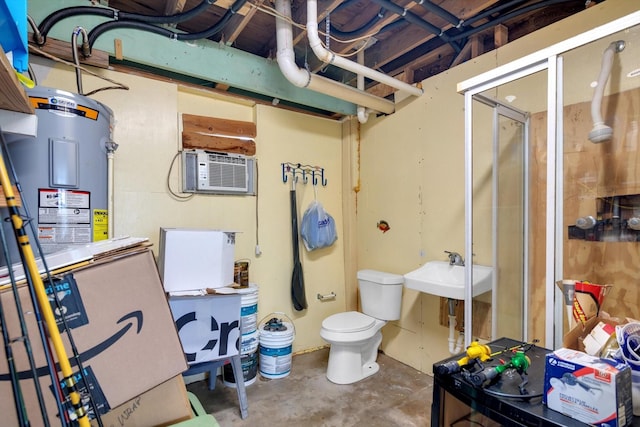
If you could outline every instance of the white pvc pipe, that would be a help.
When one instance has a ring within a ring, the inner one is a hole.
[[[449,346],[449,352],[452,354],[458,354],[462,349],[463,333],[460,333],[456,342],[455,335],[455,328],[457,324],[456,317],[455,315],[449,315],[449,336],[448,340]]]
[[[395,106],[393,102],[324,77],[313,74],[305,69],[300,69],[295,63],[295,57],[293,49],[293,39],[292,24],[286,20],[291,18],[290,3],[286,0],[276,0],[276,9],[281,16],[276,17],[277,57],[278,64],[284,76],[295,86],[305,88],[337,98],[387,114],[395,113]]]
[[[110,239],[114,237],[113,231],[114,205],[114,175],[113,171],[114,157],[113,150],[108,150],[107,155],[107,164],[108,168],[107,173],[107,210],[108,232],[108,238]]]
[[[357,106],[357,117],[360,123],[365,124],[368,120],[370,110],[369,110],[362,106]],[[360,74],[357,74],[357,82],[356,87],[360,90],[364,90],[365,86],[364,75]],[[359,64],[364,64],[364,49],[362,49],[357,52],[357,60]]]
[[[405,91],[414,96],[420,96],[424,93],[422,89],[399,80],[365,66],[359,64],[348,59],[338,56],[324,48],[318,34],[318,25],[317,0],[307,0],[307,32],[310,46],[318,58],[323,62],[337,66],[337,67],[363,75],[379,82],[397,89]]]

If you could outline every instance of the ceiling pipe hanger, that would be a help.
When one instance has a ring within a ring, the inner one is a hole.
[[[307,33],[310,46],[316,55],[321,61],[369,78],[399,90],[405,91],[414,96],[421,96],[424,92],[421,88],[409,84],[372,69],[340,56],[324,48],[319,37],[318,26],[317,0],[307,0]]]

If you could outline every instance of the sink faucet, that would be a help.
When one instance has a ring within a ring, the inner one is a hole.
[[[449,260],[449,264],[452,265],[464,266],[464,260],[460,254],[456,252],[448,251],[444,252],[448,254]]]

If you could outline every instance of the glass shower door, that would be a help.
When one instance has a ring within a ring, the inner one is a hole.
[[[494,144],[494,205],[493,226],[495,239],[493,251],[496,264],[499,268],[495,270],[495,284],[492,299],[492,338],[503,337],[526,340],[527,296],[527,242],[528,206],[526,202],[528,192],[527,181],[528,124],[526,114],[497,103],[495,107]]]
[[[501,102],[488,93],[473,95],[474,104],[473,191],[473,221],[474,263],[493,266],[492,291],[474,297],[474,331],[480,338],[493,339],[504,337],[520,340],[526,339],[527,321],[526,303],[527,287],[527,270],[528,178],[528,114],[508,104]]]

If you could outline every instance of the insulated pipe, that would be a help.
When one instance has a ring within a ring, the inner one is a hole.
[[[324,48],[318,34],[318,25],[317,0],[307,0],[307,32],[310,46],[316,55],[321,61],[367,77],[397,89],[405,91],[414,96],[421,96],[424,91],[420,88],[416,87],[374,70],[342,57],[338,56]]]
[[[124,28],[135,29],[146,31],[170,38],[170,39],[182,41],[188,41],[208,38],[218,33],[223,30],[229,21],[246,2],[246,0],[236,0],[230,8],[225,13],[216,24],[200,32],[194,33],[183,33],[175,32],[143,21],[131,20],[109,21],[98,25],[89,32],[89,45],[92,48],[97,38],[104,33],[111,30]]]
[[[331,25],[330,31],[334,35],[339,38],[347,39],[352,38],[357,38],[361,36],[369,33],[371,29],[378,22],[370,21],[371,25],[368,23],[361,27],[352,31],[342,31]],[[401,19],[397,19],[381,28],[375,35],[378,36],[386,32],[391,30],[409,25],[407,21]]]
[[[305,88],[350,102],[367,107],[385,114],[392,114],[395,110],[394,102],[367,93],[350,86],[342,84],[330,79],[313,74],[305,69],[301,69],[296,65],[293,47],[293,34],[291,22],[286,21],[291,19],[291,12],[289,0],[276,0],[276,9],[280,16],[276,17],[277,57],[278,64],[284,76],[295,86]]]
[[[601,68],[591,105],[591,114],[593,123],[593,127],[588,136],[589,140],[593,143],[599,143],[607,141],[611,139],[613,134],[612,128],[604,124],[604,120],[602,116],[601,109],[602,98],[604,94],[604,90],[613,65],[613,57],[615,52],[621,52],[625,46],[625,41],[614,41],[605,50],[603,54]]]
[[[119,11],[114,9],[108,8],[89,6],[80,6],[61,9],[52,13],[43,20],[40,25],[37,34],[34,30],[34,39],[39,46],[44,45],[47,34],[55,24],[61,20],[72,16],[83,15],[92,15],[101,16],[117,20],[132,20],[158,24],[174,24],[188,20],[196,16],[215,3],[216,0],[203,0],[199,5],[185,12],[177,14],[165,16],[160,16],[144,15]]]
[[[472,35],[485,30],[491,28],[512,18],[520,16],[531,11],[556,4],[558,4],[572,1],[574,0],[548,0],[532,4],[509,12],[476,27],[472,27],[463,31],[462,33],[449,36],[449,42],[453,42],[462,39],[467,38]],[[475,21],[479,14],[463,22],[463,27],[469,26],[471,21]],[[494,9],[499,9],[502,7],[498,7]]]
[[[386,9],[400,16],[407,21],[422,28],[431,33],[436,35],[444,41],[452,46],[457,53],[461,50],[459,46],[441,29],[431,24],[412,12],[388,0],[373,0],[373,2]]]
[[[435,4],[428,0],[419,0],[418,3],[421,6],[426,10],[435,14],[446,20],[458,28],[462,25],[463,21],[443,8]]]

